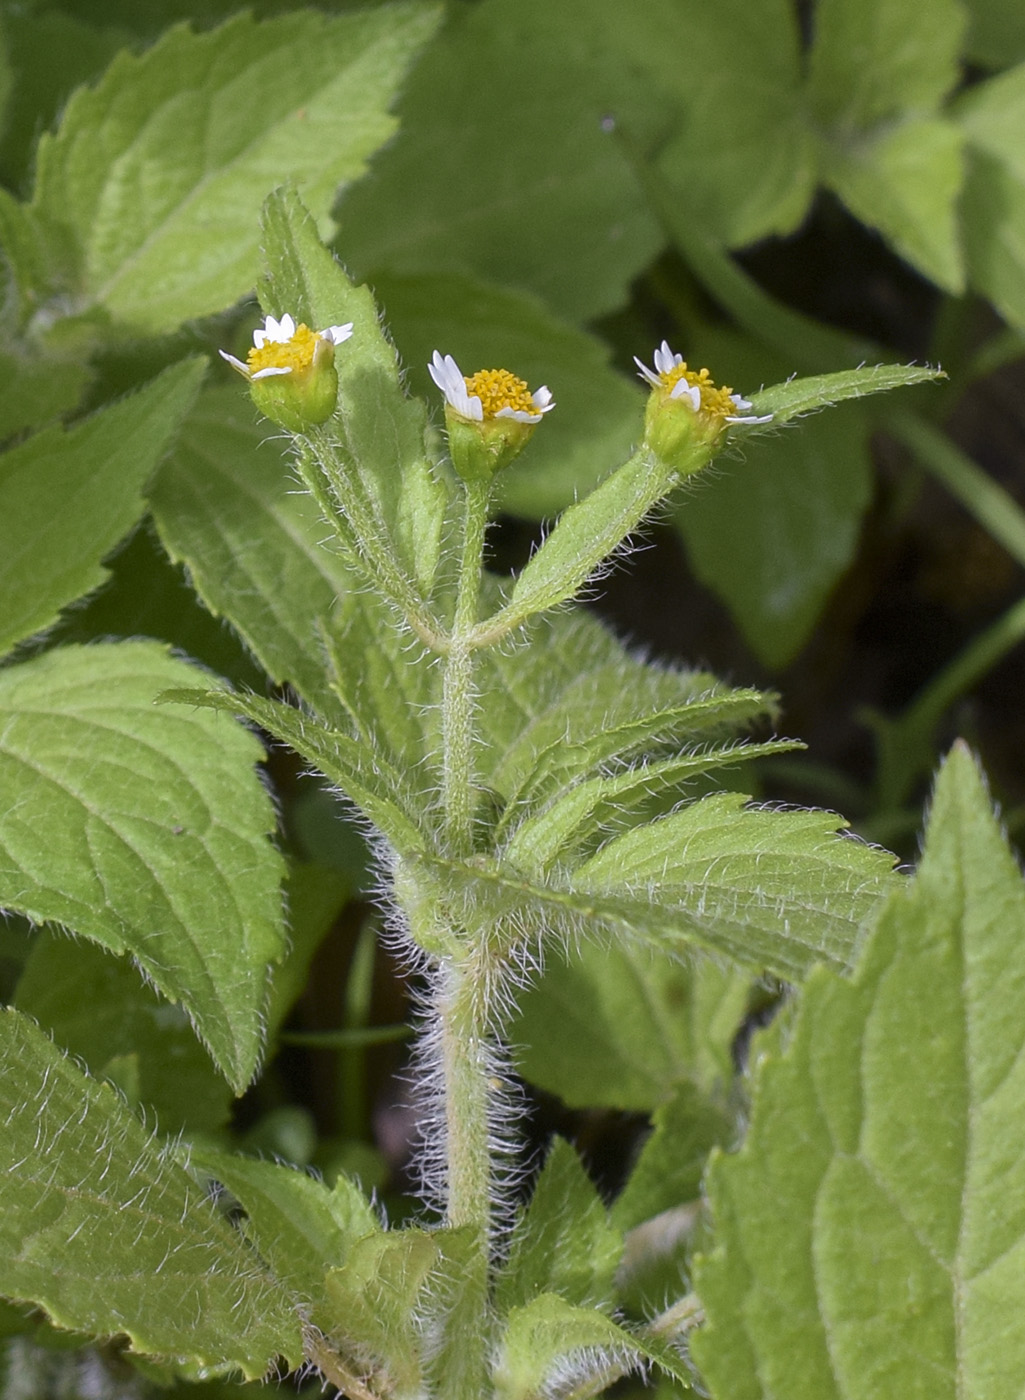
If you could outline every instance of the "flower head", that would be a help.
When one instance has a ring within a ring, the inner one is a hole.
[[[531,393],[526,382],[504,369],[482,370],[465,377],[453,357],[435,351],[428,369],[432,378],[445,397],[450,453],[455,469],[464,480],[486,480],[507,464],[521,451],[544,415],[556,406],[546,385]]]
[[[334,362],[334,348],[352,335],[352,324],[331,326],[322,331],[313,331],[303,323],[296,325],[292,316],[286,313],[278,320],[271,316],[266,317],[264,326],[253,331],[253,344],[244,363],[222,349],[221,356],[248,380],[255,404],[265,415],[291,431],[302,432],[309,426],[325,422],[336,407],[338,382]]]
[[[770,421],[772,415],[760,417],[744,414],[753,405],[727,386],[716,386],[707,368],[691,370],[680,354],[674,354],[665,339],[654,353],[654,370],[649,369],[637,356],[635,362],[652,390],[646,413],[647,439],[656,452],[670,462],[692,443],[712,447],[731,424],[760,424]]]

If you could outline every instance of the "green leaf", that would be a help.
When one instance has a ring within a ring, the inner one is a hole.
[[[691,1204],[698,1200],[706,1161],[713,1146],[726,1145],[732,1128],[730,1120],[721,1108],[714,1105],[690,1084],[684,1081],[677,1086],[670,1099],[660,1105],[653,1114],[651,1133],[645,1142],[625,1186],[612,1207],[609,1218],[624,1232],[632,1230],[668,1210]],[[627,1258],[625,1262],[630,1267],[635,1262]]]
[[[532,800],[553,795],[579,777],[612,762],[663,749],[668,757],[689,744],[709,742],[735,734],[752,720],[772,713],[772,698],[752,690],[729,690],[707,671],[649,665],[628,652],[608,628],[581,607],[533,618],[514,651],[491,650],[481,657],[481,687],[490,700],[481,712],[483,780],[505,798],[528,792]]]
[[[352,574],[339,555],[324,543],[325,527],[310,496],[297,490],[290,465],[277,440],[270,438],[243,395],[227,388],[206,391],[183,427],[174,451],[159,472],[149,494],[159,535],[172,560],[186,564],[196,591],[212,614],[228,618],[276,684],[292,684],[301,696],[329,719],[341,718],[341,710],[324,673],[322,628],[337,602],[351,588]]]
[[[6,602],[0,633],[0,653],[54,622],[63,607],[97,587],[108,575],[100,562],[138,520],[144,509],[141,490],[192,402],[206,365],[202,359],[190,359],[171,367],[136,394],[103,409],[64,433],[59,427],[48,428],[0,457],[0,590]]]
[[[0,442],[27,429],[34,429],[71,410],[79,403],[88,379],[88,369],[83,363],[11,350],[0,351],[0,380],[4,385],[4,396],[0,402]]]
[[[312,1319],[317,1325],[326,1326],[324,1278],[328,1270],[339,1267],[359,1240],[380,1233],[380,1225],[369,1202],[356,1185],[341,1174],[332,1190],[303,1171],[272,1162],[200,1148],[190,1151],[190,1167],[207,1173],[226,1188],[246,1212],[244,1233],[275,1275],[299,1298],[313,1308]]]
[[[317,328],[352,322],[354,333],[336,358],[343,443],[357,467],[360,483],[369,491],[384,530],[425,597],[429,594],[440,559],[442,530],[449,492],[426,455],[424,438],[426,422],[423,404],[404,395],[396,354],[379,323],[376,305],[368,288],[354,285],[320,242],[313,219],[292,191],[279,191],[267,199],[263,215],[265,275],[260,286],[261,301],[268,312],[281,316],[285,311]]]
[[[966,7],[970,17],[970,25],[965,47],[967,58],[986,67],[999,69],[1025,60],[1025,14],[1016,0],[967,0]]]
[[[364,1367],[369,1363],[376,1393],[415,1394],[421,1385],[425,1349],[421,1338],[430,1319],[438,1337],[451,1297],[460,1264],[464,1264],[470,1232],[466,1230],[425,1231],[411,1228],[366,1236],[352,1247],[345,1265],[327,1274],[327,1292],[334,1313],[328,1328],[331,1340],[362,1359]]]
[[[0,1117],[6,1126],[0,1140],[4,1209],[0,1216],[0,1293],[43,1307],[58,1326],[103,1336],[126,1334],[133,1350],[158,1357],[189,1360],[208,1368],[239,1368],[250,1378],[259,1377],[282,1354],[294,1365],[302,1358],[300,1319],[283,1287],[258,1267],[258,1262],[161,1144],[149,1136],[111,1088],[85,1077],[21,1012],[0,1009]]]
[[[686,781],[754,758],[787,752],[804,746],[794,741],[769,741],[763,744],[731,743],[725,746],[704,748],[660,761],[646,761],[610,777],[574,778],[563,786],[556,797],[539,811],[520,820],[505,848],[505,856],[516,866],[538,876],[547,872],[557,860],[566,860],[590,842],[628,824],[657,802],[682,795]]]
[[[282,954],[281,861],[267,839],[274,825],[270,802],[252,768],[263,752],[255,738],[220,716],[153,706],[159,692],[193,680],[197,673],[153,643],[62,648],[0,673],[2,824],[0,828],[0,905],[40,922],[60,923],[118,953],[128,951],[163,995],[181,1002],[223,1073],[239,1093],[250,1080],[260,1053],[269,965]]]
[[[555,945],[589,937],[613,944],[626,937],[677,955],[694,946],[724,954],[750,967],[765,968],[793,981],[802,978],[817,960],[846,968],[858,946],[860,927],[889,888],[893,857],[837,835],[846,823],[829,813],[777,811],[744,807],[744,797],[733,793],[705,798],[673,814],[618,835],[575,870],[532,881],[480,856],[472,863],[432,857],[423,861],[425,878],[437,880],[458,915],[491,925],[497,946],[514,947],[533,936]]]
[[[393,769],[382,754],[342,733],[329,729],[296,708],[273,701],[222,691],[167,691],[160,699],[221,710],[248,718],[288,744],[342,790],[399,850],[417,851],[421,848],[426,817],[420,804],[419,794],[412,790],[404,773]]]
[[[324,232],[338,187],[361,174],[367,158],[396,128],[387,110],[412,58],[434,29],[439,14],[433,6],[407,4],[328,18],[308,10],[259,23],[239,14],[215,31],[197,35],[178,25],[141,56],[120,53],[96,88],[79,90],[67,105],[59,132],[40,141],[34,208],[70,231],[79,251],[78,288],[83,301],[101,305],[119,325],[134,331],[157,333],[230,305],[253,286],[257,270],[258,214],[268,190],[288,178],[302,189]]]
[[[792,420],[851,399],[856,399],[895,388],[944,378],[942,371],[925,366],[881,364],[877,366],[789,380],[749,396],[752,402],[752,415],[772,414],[772,423],[763,426],[748,428],[736,424],[730,431],[730,441],[740,443],[751,436],[766,433]]]
[[[768,666],[781,667],[791,660],[807,639],[830,592],[850,563],[858,542],[862,518],[872,496],[873,473],[869,450],[869,426],[861,410],[850,406],[815,419],[795,433],[760,439],[742,463],[719,459],[715,481],[682,498],[672,517],[686,543],[695,574],[725,601],[753,652]]]
[[[785,1393],[797,1400],[835,1400],[855,1394],[868,1400],[1015,1396],[1025,1373],[1025,1336],[1019,1324],[1025,1299],[1025,1159],[1021,1156],[1025,1065],[1020,1056],[1025,900],[1021,875],[993,817],[983,783],[967,749],[956,746],[938,778],[919,875],[888,903],[852,981],[842,981],[819,969],[805,989],[784,1053],[765,1056],[756,1079],[751,1129],[741,1153],[717,1161],[710,1182],[718,1248],[701,1265],[697,1283],[709,1323],[693,1340],[693,1353],[714,1396],[739,1400]]]
[[[959,58],[966,22],[965,6],[958,0],[922,0],[911,7],[902,0],[818,0],[814,12],[814,42],[811,50],[808,92],[818,119],[827,125],[864,130],[908,112],[932,112],[960,78]]]
[[[554,318],[535,298],[464,276],[425,273],[417,278],[386,274],[373,276],[375,293],[382,303],[391,332],[409,370],[409,382],[417,393],[440,407],[438,394],[425,369],[435,348],[452,355],[468,375],[481,367],[504,366],[535,387],[547,382],[557,399],[557,411],[548,416],[523,456],[497,478],[502,510],[530,517],[556,514],[627,458],[641,428],[643,402],[640,387],[609,367],[609,349],[593,337]]]
[[[802,44],[795,13],[786,0],[762,0],[756,7],[743,0],[722,0],[713,8],[699,0],[682,0],[652,23],[645,37],[652,49],[661,45],[658,66],[668,66],[675,134],[658,153],[657,167],[672,185],[683,216],[718,243],[736,247],[771,234],[785,234],[796,229],[810,206],[816,179],[815,141],[802,93]],[[636,8],[619,7],[623,28],[636,27]]]
[[[621,941],[608,947],[586,942],[569,958],[554,950],[547,958],[543,976],[524,992],[509,1037],[517,1049],[517,1067],[527,1080],[560,1097],[569,1107],[651,1111],[675,1093],[681,1083],[694,1082],[706,1093],[721,1092],[733,1077],[731,1049],[747,1007],[751,974],[731,965],[697,957],[686,963]]]
[[[557,1293],[571,1303],[591,1307],[608,1303],[623,1244],[621,1232],[610,1225],[607,1210],[583,1168],[575,1149],[562,1138],[554,1139],[530,1202],[514,1228],[508,1258],[497,1280],[495,1302],[502,1315],[528,1303],[540,1293]]]
[[[66,1051],[80,1058],[96,1078],[112,1078],[124,1089],[124,1079],[117,1080],[117,1068],[132,1058],[137,1082],[136,1102],[147,1112],[155,1109],[160,1130],[168,1135],[183,1131],[214,1132],[224,1127],[230,1114],[231,1093],[192,1031],[182,1009],[164,1004],[124,959],[116,959],[95,946],[42,932],[36,939],[18,983],[14,1000],[19,1009],[37,1019]]]
[[[823,179],[859,219],[883,234],[901,256],[947,291],[961,293],[965,281],[957,203],[964,179],[963,135],[954,124],[939,117],[921,117],[884,127],[878,134],[838,135],[823,151]]]
[[[1025,107],[1025,63],[967,93],[957,106],[957,115],[973,150],[961,212],[971,285],[989,297],[1012,326],[1025,327],[1025,164],[1019,139]]]
[[[544,612],[573,597],[676,484],[679,474],[644,447],[579,502],[568,507],[517,577],[507,604],[480,626],[483,632],[494,630],[497,636],[518,627],[535,614]]]
[[[510,1312],[494,1376],[496,1400],[527,1400],[550,1391],[556,1382],[575,1376],[574,1362],[582,1363],[582,1379],[602,1374],[605,1365],[611,1369],[613,1380],[639,1362],[643,1353],[635,1338],[610,1319],[594,1309],[576,1306],[554,1293],[546,1292]]]

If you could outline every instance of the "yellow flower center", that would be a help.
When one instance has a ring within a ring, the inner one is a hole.
[[[467,393],[480,399],[484,419],[494,418],[501,409],[506,408],[516,411],[523,411],[538,415],[527,383],[505,369],[479,370],[472,376],[464,376]]]
[[[285,342],[265,341],[264,346],[250,348],[247,357],[247,364],[252,374],[270,368],[286,368],[300,375],[308,371],[312,366],[317,345],[322,337],[304,323],[300,323],[290,341]]]
[[[685,361],[670,370],[659,375],[662,386],[669,393],[682,378],[689,386],[698,388],[701,399],[701,412],[725,418],[736,414],[737,409],[731,398],[732,388],[728,386],[717,387],[706,367],[697,372],[689,369]]]

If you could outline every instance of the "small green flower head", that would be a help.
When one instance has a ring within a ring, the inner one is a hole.
[[[657,455],[686,475],[704,466],[730,424],[760,424],[770,421],[771,415],[764,417],[745,416],[744,411],[751,408],[751,403],[729,388],[716,386],[706,367],[694,372],[664,341],[654,354],[654,371],[634,357],[642,376],[651,387],[645,418],[646,441]]]
[[[531,393],[526,382],[504,369],[482,370],[469,377],[464,376],[452,356],[435,351],[428,369],[435,383],[444,395],[450,454],[455,470],[464,481],[488,480],[517,456],[547,412],[556,406],[546,385]]]
[[[352,336],[352,324],[331,327],[316,333],[303,323],[297,325],[287,312],[279,321],[268,315],[263,326],[253,332],[253,344],[244,363],[222,350],[221,356],[248,380],[254,403],[264,415],[294,434],[326,421],[336,409],[338,380],[334,362],[335,346]]]

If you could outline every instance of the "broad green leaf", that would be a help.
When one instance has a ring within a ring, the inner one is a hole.
[[[171,558],[186,565],[195,589],[211,613],[229,619],[276,684],[292,684],[301,696],[328,718],[340,718],[341,711],[325,676],[323,624],[352,583],[351,571],[325,540],[326,528],[312,499],[296,487],[292,468],[276,439],[270,438],[245,397],[233,389],[221,388],[205,392],[183,428],[173,453],[160,470],[149,494],[157,529]]]
[[[0,1293],[42,1307],[58,1326],[103,1336],[126,1334],[133,1350],[160,1358],[190,1360],[210,1369],[238,1367],[250,1378],[260,1377],[282,1355],[294,1366],[302,1357],[301,1320],[283,1286],[259,1268],[257,1260],[160,1142],[150,1137],[112,1089],[83,1075],[25,1015],[0,1009],[0,1166],[5,1210],[0,1214]]]
[[[857,399],[896,388],[944,378],[942,371],[925,366],[882,364],[877,366],[788,380],[748,396],[753,404],[752,415],[772,414],[772,423],[758,427],[748,428],[736,424],[730,431],[730,442],[741,443],[751,436],[766,433],[792,420],[851,399]]]
[[[281,861],[267,839],[274,827],[272,807],[253,769],[263,752],[255,738],[220,715],[153,705],[162,690],[194,680],[197,672],[150,642],[62,648],[0,673],[3,742],[0,746],[0,905],[37,921],[61,924],[117,953],[128,952],[165,997],[182,1003],[225,1077],[240,1093],[251,1077],[260,1053],[268,968],[282,953]]]
[[[1014,325],[1025,326],[1025,158],[1022,154],[1020,135],[1025,114],[1025,63],[967,93],[957,106],[957,117],[973,149],[962,207],[965,240],[971,283],[994,302],[1000,313]]]
[[[817,0],[814,12],[814,41],[811,49],[808,94],[818,119],[829,126],[864,130],[908,112],[932,112],[960,78],[960,49],[967,18],[962,0],[921,0],[910,6],[903,0]]]
[[[714,1396],[745,1400],[785,1393],[794,1400],[891,1399],[1009,1400],[1019,1394],[1025,1367],[1025,1334],[1019,1324],[1025,1302],[1025,1178],[1021,1020],[1025,899],[1021,875],[992,814],[983,783],[967,749],[955,747],[937,780],[923,858],[916,878],[887,904],[852,981],[818,970],[805,989],[784,1052],[765,1055],[756,1079],[751,1129],[741,1153],[717,1160],[709,1183],[718,1247],[701,1264],[697,1284],[709,1323],[693,1340],[693,1354]]]
[[[329,18],[309,10],[258,23],[249,14],[236,15],[216,31],[197,35],[178,25],[141,56],[120,53],[95,89],[80,88],[66,107],[59,132],[40,141],[33,207],[70,231],[79,249],[78,288],[82,301],[102,306],[118,325],[154,334],[230,305],[253,286],[257,272],[258,212],[269,189],[289,178],[300,187],[326,233],[329,212],[339,186],[359,176],[368,157],[395,129],[388,108],[412,58],[437,24],[435,7],[408,4]]]
[[[310,762],[356,804],[399,850],[417,851],[424,842],[420,821],[426,821],[418,793],[413,790],[404,774],[392,768],[381,754],[346,734],[331,730],[296,708],[278,702],[222,691],[167,691],[161,699],[223,711],[246,717],[289,745]]]
[[[17,201],[9,191],[0,186],[0,300],[9,329],[23,328],[34,313],[44,307],[45,299],[55,291],[66,292],[66,282],[73,253],[69,237],[44,216]]]
[[[667,760],[643,762],[611,777],[598,776],[581,780],[576,774],[549,804],[520,821],[504,849],[506,857],[515,865],[533,874],[544,874],[557,861],[571,857],[588,843],[628,824],[657,800],[666,801],[674,795],[681,796],[686,781],[754,758],[787,752],[804,746],[794,741],[770,741],[764,744],[731,743],[725,746],[702,748]]]
[[[784,0],[762,0],[755,6],[744,0],[721,0],[714,8],[698,0],[683,0],[652,23],[646,35],[647,45],[663,47],[657,63],[669,65],[674,134],[657,153],[657,168],[670,182],[682,215],[719,244],[736,247],[769,235],[792,232],[801,221],[811,202],[815,185],[815,143],[802,92],[802,43],[794,9]],[[637,26],[635,7],[616,6],[623,29]]]
[[[851,561],[857,545],[862,518],[872,496],[873,473],[869,450],[869,426],[863,413],[854,405],[821,416],[791,433],[760,439],[741,462],[719,458],[714,481],[681,498],[672,518],[685,541],[695,574],[725,601],[752,650],[770,667],[784,666],[804,645],[830,592]]]
[[[610,1302],[614,1275],[620,1259],[623,1242],[620,1230],[610,1225],[607,1210],[581,1164],[574,1147],[558,1136],[553,1142],[532,1195],[513,1232],[509,1254],[497,1281],[495,1302],[502,1315],[528,1303],[540,1293],[556,1293],[573,1304],[597,1307]]]
[[[0,442],[22,431],[41,427],[53,419],[75,408],[80,401],[88,379],[88,370],[85,364],[69,360],[34,355],[16,350],[0,350],[0,380],[4,385],[4,395],[0,403]]]
[[[665,71],[684,47],[685,23],[665,0],[645,0],[630,7],[632,23],[624,23],[617,3],[567,0],[555,7],[540,0],[486,0],[454,12],[445,32],[413,74],[400,104],[401,134],[376,162],[372,178],[346,192],[339,213],[339,247],[355,273],[466,273],[537,294],[567,320],[581,321],[613,309],[624,300],[629,282],[652,258],[662,242],[657,226],[638,199],[636,186],[614,142],[602,131],[601,120],[612,110],[654,136],[664,129],[671,108],[662,77],[649,72],[652,60]]]
[[[110,1078],[126,1091],[123,1070],[133,1071],[137,1084],[135,1098],[145,1114],[155,1109],[160,1130],[166,1134],[181,1132],[215,1132],[225,1126],[230,1114],[231,1092],[196,1038],[183,1011],[162,1002],[134,968],[89,943],[56,937],[44,931],[37,937],[18,983],[14,1000],[18,1008],[41,1023],[63,1048],[83,1061],[95,1078]]]
[[[1025,181],[1001,161],[979,152],[971,158],[962,208],[962,217],[970,283],[975,289],[989,298],[1000,313],[1013,326],[1025,329]]]
[[[278,1163],[200,1148],[190,1152],[190,1165],[220,1182],[240,1204],[246,1215],[244,1233],[278,1279],[296,1296],[313,1307],[312,1319],[319,1325],[326,1325],[324,1279],[328,1270],[339,1267],[359,1240],[380,1233],[380,1225],[366,1197],[350,1179],[339,1175],[333,1190],[304,1172]]]
[[[643,398],[640,388],[610,367],[608,349],[593,337],[554,318],[535,298],[464,276],[424,274],[416,278],[385,274],[373,276],[374,287],[415,391],[441,410],[441,399],[425,369],[435,348],[452,355],[466,374],[491,366],[507,367],[534,388],[546,382],[557,399],[557,411],[550,414],[522,457],[498,477],[502,510],[530,517],[556,514],[628,457],[641,430]]]
[[[673,1094],[680,1083],[694,1082],[706,1093],[721,1092],[733,1077],[731,1047],[743,1019],[749,995],[750,974],[734,966],[699,957],[685,962],[619,941],[607,947],[588,942],[568,957],[554,950],[547,958],[543,977],[524,992],[509,1037],[517,1049],[517,1066],[527,1080],[561,1097],[569,1107],[651,1111]]]
[[[893,857],[837,834],[846,823],[828,813],[778,811],[745,807],[742,795],[730,793],[702,799],[675,813],[617,836],[574,871],[532,881],[479,856],[474,863],[425,857],[425,871],[443,888],[460,918],[458,901],[465,901],[467,918],[491,924],[497,946],[513,947],[525,938],[540,937],[550,945],[592,938],[614,944],[627,937],[665,952],[680,954],[695,946],[724,954],[745,965],[765,969],[797,981],[819,960],[846,969],[858,947],[861,926],[891,886]]]
[[[963,137],[956,125],[939,117],[921,117],[883,128],[879,134],[841,133],[823,149],[823,179],[861,221],[881,232],[902,257],[946,290],[957,294],[964,289],[964,271],[956,203],[964,180]]]
[[[990,68],[1000,69],[1025,60],[1025,14],[1017,0],[966,0],[966,7],[971,21],[965,45],[966,56],[975,62]]]
[[[601,1376],[606,1365],[613,1380],[639,1362],[643,1354],[634,1337],[599,1311],[575,1305],[553,1292],[545,1292],[510,1312],[495,1370],[494,1383],[496,1400],[528,1400],[551,1391],[555,1382],[576,1375],[574,1360],[582,1364],[582,1377]]]
[[[1025,61],[1004,73],[972,87],[956,104],[955,113],[958,123],[968,139],[975,148],[1004,163],[1009,173],[1025,184],[1025,152],[1022,148],[1021,134],[1025,120]]]
[[[280,191],[268,198],[263,213],[263,253],[266,271],[259,289],[265,309],[278,316],[286,312],[314,327],[353,323],[353,336],[335,356],[339,387],[339,415],[330,425],[340,424],[343,447],[356,465],[356,483],[368,492],[381,529],[425,597],[429,594],[439,562],[448,489],[425,453],[425,406],[406,396],[401,384],[396,353],[379,324],[377,308],[368,288],[354,285],[319,240],[313,219],[292,191]]]
[[[51,426],[0,457],[0,589],[5,601],[0,653],[54,622],[63,607],[97,587],[108,575],[100,562],[139,519],[143,511],[142,489],[191,404],[206,364],[194,358],[172,367],[135,394],[98,412],[66,431]]]

